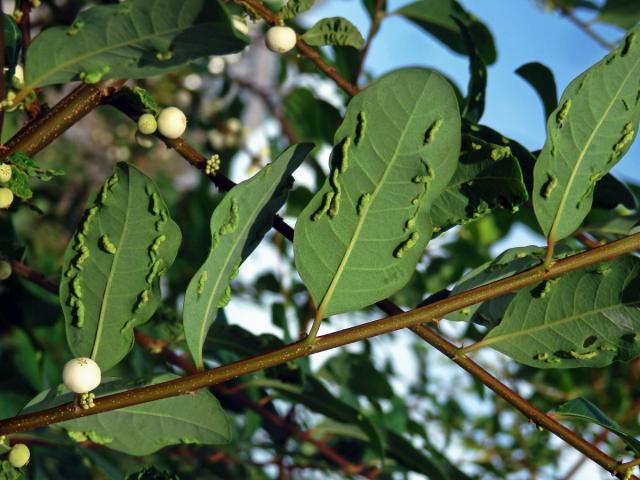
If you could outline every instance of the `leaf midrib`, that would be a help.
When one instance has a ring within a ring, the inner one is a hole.
[[[580,319],[580,317],[601,314],[609,310],[625,307],[631,307],[639,303],[637,299],[627,303],[623,302],[592,310],[578,313],[550,323],[545,323],[531,328],[487,338],[474,345],[481,346],[487,346],[495,343],[512,339],[520,336],[531,335],[536,332],[550,328],[556,327],[563,324]]]
[[[600,118],[588,139],[578,158],[569,178],[567,185],[562,194],[560,203],[553,220],[549,233],[548,238],[554,240],[555,234],[563,211],[576,176],[580,166],[596,135],[613,106],[618,99],[621,91],[625,87],[633,71],[634,73],[640,62],[640,56],[629,70],[606,109],[604,114]]]
[[[111,289],[117,263],[124,244],[123,240],[127,234],[128,225],[129,221],[131,198],[132,193],[131,186],[133,180],[131,175],[127,171],[127,181],[128,185],[127,200],[127,207],[125,211],[125,217],[122,229],[122,233],[119,239],[109,273],[102,302],[96,330],[96,335],[91,355],[91,359],[95,360],[97,356],[101,341],[102,331],[104,327],[106,306],[109,302],[109,293]]]
[[[203,317],[205,320],[200,322],[201,327],[199,337],[198,335],[199,352],[206,336],[206,332],[208,329],[206,324],[211,312],[211,307],[213,303],[213,300],[223,277],[223,275],[218,275],[215,282],[212,295],[210,295]],[[226,271],[230,262],[232,256],[238,249],[238,242],[235,242],[235,246],[230,251],[229,255],[225,256],[222,262],[223,266],[219,271],[221,272]],[[246,238],[247,233],[253,224],[253,222],[245,222],[245,226],[241,230],[241,234],[238,239]],[[264,199],[273,193],[274,189],[268,189],[264,195],[260,197],[260,205],[264,205]],[[251,219],[255,219],[258,215],[253,215]],[[232,198],[230,194],[228,198]]]
[[[381,178],[371,195],[370,201],[365,205],[364,209],[358,217],[358,221],[345,252],[333,278],[323,298],[318,307],[317,312],[318,316],[323,316],[326,306],[329,302],[338,283],[349,259],[352,251],[356,244],[361,230],[367,217],[369,210],[374,203],[378,194],[385,182],[385,180],[391,170],[391,166],[394,164],[398,157],[398,152],[406,134],[409,129],[407,125],[402,133],[397,143],[390,161],[389,161]],[[410,121],[422,101],[422,99],[432,78],[431,74],[426,82],[418,99],[414,104],[411,112],[407,112]]]

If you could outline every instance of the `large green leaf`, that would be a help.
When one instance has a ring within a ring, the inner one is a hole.
[[[26,86],[30,88],[79,80],[92,83],[109,78],[139,78],[160,74],[200,57],[230,53],[242,50],[248,38],[233,29],[226,10],[218,0],[132,0],[121,4],[93,7],[80,13],[71,27],[53,27],[44,31],[35,38],[29,49],[26,71]]]
[[[344,46],[349,46],[358,49],[364,45],[364,39],[358,29],[349,21],[341,16],[321,19],[302,35],[302,39],[310,45],[319,46],[325,45]]]
[[[216,398],[206,389],[201,389],[186,395],[167,398],[59,423],[57,426],[64,428],[73,439],[78,441],[89,440],[115,450],[131,455],[148,455],[168,445],[181,444],[197,444],[216,445],[228,443],[231,439],[230,426],[224,412]],[[40,393],[25,407],[24,413],[33,412],[74,401],[75,394],[67,391],[65,387],[60,386],[55,389],[47,390]],[[135,381],[112,380],[101,385],[94,393],[98,397],[149,385],[165,382],[178,378],[176,375],[164,373],[149,380]]]
[[[497,56],[493,38],[487,27],[474,16],[465,10],[457,0],[419,0],[399,9],[396,13],[401,15],[417,25],[435,37],[454,51],[467,56],[468,51],[458,26],[454,20],[454,17],[463,22],[469,30],[471,36],[485,63],[490,65],[495,62]]]
[[[231,292],[229,282],[236,275],[241,264],[255,248],[272,225],[276,213],[286,200],[287,194],[291,184],[291,175],[314,146],[310,144],[301,144],[287,148],[275,161],[253,177],[233,188],[218,205],[212,214],[210,225],[212,239],[208,257],[193,277],[187,289],[184,305],[184,327],[187,344],[198,368],[203,367],[202,348],[209,329],[216,316],[218,308],[225,306],[229,301]]]
[[[294,244],[296,266],[321,314],[328,315],[360,308],[392,295],[408,281],[431,235],[429,212],[432,203],[447,185],[456,168],[460,145],[460,119],[456,97],[451,86],[441,75],[428,69],[408,68],[385,75],[353,98],[348,106],[345,119],[336,133],[330,176],[297,220]]]
[[[527,200],[528,196],[519,164],[509,148],[491,144],[469,135],[464,135],[462,139],[462,149],[460,159],[455,174],[443,192],[435,201],[431,209],[431,220],[436,233],[481,217],[498,207],[513,209]]]
[[[279,11],[279,16],[284,19],[288,19],[293,18],[310,9],[313,5],[315,0],[288,0],[283,8]]]
[[[609,430],[619,436],[634,451],[636,455],[640,455],[640,441],[633,436],[624,431],[619,424],[610,418],[595,405],[587,399],[581,398],[576,398],[560,406],[553,415],[560,420],[571,419],[585,421],[597,424]]]
[[[484,61],[468,27],[460,18],[456,17],[452,19],[454,20],[460,30],[469,58],[469,70],[470,76],[468,84],[467,93],[462,109],[462,115],[465,120],[473,123],[477,123],[484,113],[487,84],[487,70],[485,61]]]
[[[159,280],[162,273],[173,264],[181,239],[180,229],[170,217],[166,206],[152,180],[129,164],[120,163],[88,206],[83,220],[66,250],[60,286],[60,300],[65,316],[67,339],[74,356],[91,356],[105,372],[120,361],[133,346],[133,328],[147,321],[160,304]]]
[[[524,364],[544,368],[605,367],[616,360],[630,360],[640,353],[640,288],[640,259],[633,256],[623,256],[611,262],[570,272],[557,279],[545,281],[537,285],[520,290],[509,304],[501,323],[470,349],[475,349],[481,346],[489,346]]]
[[[624,39],[621,45],[602,60],[572,81],[563,94],[559,106],[550,117],[547,124],[547,141],[534,167],[534,191],[533,202],[535,213],[545,235],[552,241],[566,237],[578,228],[591,208],[595,185],[620,159],[631,145],[636,134],[638,121],[640,117],[640,87],[637,82],[640,75],[640,38],[636,38],[640,32],[640,25]]]

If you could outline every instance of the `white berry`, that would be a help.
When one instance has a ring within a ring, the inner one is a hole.
[[[8,455],[8,460],[12,467],[17,468],[21,468],[25,466],[29,462],[30,456],[30,451],[28,447],[24,444],[15,444],[12,448]]]
[[[185,132],[187,124],[187,119],[183,112],[178,107],[168,107],[161,111],[158,117],[158,131],[165,137],[171,139],[177,139]]]
[[[142,134],[139,130],[135,135],[135,139],[137,143],[140,147],[147,148],[152,148],[154,144],[154,138],[152,135],[148,135]]]
[[[12,204],[14,197],[13,192],[8,188],[0,188],[0,209],[7,209]]]
[[[10,263],[6,261],[0,261],[0,281],[6,280],[7,279],[11,276],[12,272],[12,268]]]
[[[156,119],[153,115],[149,113],[145,113],[139,117],[137,124],[139,132],[143,134],[148,135],[153,134],[157,130],[158,126]]]
[[[10,181],[12,176],[12,169],[10,165],[5,163],[1,163],[3,164],[0,164],[0,183],[6,183]]]
[[[94,389],[100,384],[101,378],[101,370],[97,363],[91,359],[86,357],[79,357],[71,360],[66,363],[63,369],[62,376],[64,385],[71,391],[77,393],[87,393]]]
[[[234,15],[231,19],[233,27],[245,35],[249,35],[249,28],[246,22],[243,17]]]
[[[284,53],[290,51],[295,46],[297,38],[295,32],[292,28],[284,26],[273,26],[267,31],[265,39],[266,45],[269,50],[279,53]]]

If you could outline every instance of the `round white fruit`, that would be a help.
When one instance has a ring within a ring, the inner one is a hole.
[[[62,376],[64,385],[71,391],[79,394],[89,392],[96,388],[100,383],[101,379],[101,370],[97,363],[91,359],[86,357],[79,357],[71,360],[66,363],[63,369]]]
[[[7,209],[12,204],[14,197],[13,192],[8,188],[0,188],[0,209]]]
[[[1,163],[3,164],[0,164],[0,183],[6,183],[10,181],[12,176],[12,170],[11,165],[5,163]]]
[[[155,117],[149,113],[145,113],[139,117],[137,124],[139,132],[145,135],[149,135],[155,133],[158,127],[158,124]]]
[[[28,447],[24,444],[15,444],[12,448],[8,455],[8,460],[12,467],[17,468],[21,468],[25,466],[29,462],[30,456],[30,451]]]
[[[290,51],[295,46],[297,38],[295,32],[292,28],[284,26],[273,26],[266,32],[265,42],[268,49],[277,53],[284,53]]]
[[[187,124],[187,119],[184,113],[178,107],[167,107],[160,112],[157,122],[159,132],[165,137],[171,139],[177,139],[185,132]]]
[[[0,281],[2,281],[6,280],[11,276],[12,272],[12,268],[10,263],[6,261],[0,261]]]
[[[152,148],[154,144],[154,139],[153,135],[145,135],[138,131],[135,135],[135,139],[137,143],[140,147],[147,148]]]

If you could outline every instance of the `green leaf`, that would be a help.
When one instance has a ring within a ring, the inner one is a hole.
[[[294,244],[296,266],[322,316],[361,308],[391,295],[408,282],[431,235],[429,212],[432,203],[447,185],[456,168],[460,145],[460,119],[455,95],[449,83],[437,72],[419,68],[407,68],[385,75],[354,97],[348,105],[345,119],[335,135],[331,174],[298,219]]]
[[[391,399],[393,396],[393,391],[389,383],[385,374],[376,369],[372,362],[372,358],[368,355],[343,352],[331,358],[325,362],[319,372],[319,375],[325,377],[338,385],[346,387],[352,392],[356,394],[365,396],[371,399],[384,398]]]
[[[80,13],[71,27],[53,27],[45,30],[35,38],[29,49],[26,71],[26,87],[31,88],[80,80],[91,83],[110,78],[140,78],[161,74],[201,57],[232,53],[242,50],[246,44],[246,37],[237,33],[232,27],[226,10],[218,0],[132,0],[118,5],[95,6]]]
[[[15,67],[19,62],[19,57],[22,46],[22,34],[20,29],[11,15],[4,14],[4,58],[5,64],[4,66],[8,68],[9,78],[15,72]]]
[[[626,184],[609,173],[604,176],[596,185],[594,193],[593,207],[609,210],[616,208],[619,204],[629,209],[634,211],[637,207],[637,202],[635,196]]]
[[[159,277],[173,264],[181,239],[180,229],[170,217],[166,206],[153,182],[134,167],[121,162],[89,204],[83,219],[65,253],[63,271],[60,284],[60,301],[64,312],[68,345],[75,356],[91,356],[105,372],[120,361],[133,346],[133,328],[147,321],[153,314],[160,303]]]
[[[314,143],[318,145],[323,144],[332,144],[334,134],[341,120],[341,116],[338,110],[334,106],[323,100],[317,99],[309,90],[302,88],[297,88],[292,91],[284,98],[283,105],[284,114],[288,122],[289,127],[295,132],[297,139]]]
[[[484,62],[489,66],[495,62],[497,56],[493,38],[487,27],[474,16],[467,12],[457,0],[420,0],[403,7],[396,12],[417,25],[446,45],[455,52],[464,55],[469,54],[460,30],[453,17],[459,18],[468,28]]]
[[[137,472],[127,475],[126,480],[180,480],[180,477],[176,474],[165,470],[161,470],[154,466],[148,466]]]
[[[544,65],[538,62],[531,62],[521,66],[514,72],[522,78],[535,90],[543,104],[545,119],[548,119],[557,106],[557,90],[554,76],[552,71]]]
[[[472,270],[459,280],[450,294],[457,294],[513,275],[541,263],[544,256],[544,251],[541,247],[529,246],[508,249],[493,260]],[[515,294],[507,294],[482,304],[476,304],[457,312],[450,313],[445,317],[450,320],[463,321],[469,320],[484,325],[495,325],[501,320],[508,305]],[[489,303],[493,304],[487,309]]]
[[[576,398],[560,406],[555,412],[554,417],[561,420],[569,419],[585,421],[596,424],[611,431],[622,439],[634,451],[636,455],[640,455],[640,441],[633,436],[624,431],[619,424],[610,418],[595,405],[585,398]]]
[[[291,19],[308,10],[314,5],[315,0],[289,0],[286,4],[280,11],[279,16],[283,19]]]
[[[28,175],[22,170],[14,167],[12,167],[12,176],[10,180],[5,186],[11,189],[15,196],[23,200],[27,200],[32,199],[33,193],[29,185],[28,179]]]
[[[22,473],[17,469],[12,466],[8,461],[2,460],[0,463],[0,480],[18,480],[24,477]]]
[[[377,8],[378,0],[362,0],[363,5],[370,19],[373,20],[375,16],[376,8]],[[382,0],[381,12],[386,14],[387,10],[387,4],[386,0]]]
[[[626,30],[635,26],[640,20],[640,4],[637,2],[626,0],[607,0],[605,4],[600,10],[600,12],[596,20],[600,22],[616,25]]]
[[[206,389],[201,389],[186,395],[167,398],[59,423],[57,426],[65,429],[71,438],[77,441],[90,440],[114,450],[137,456],[150,454],[168,445],[183,444],[195,444],[218,445],[227,443],[231,440],[230,426],[225,414],[216,398]],[[62,385],[55,389],[43,391],[34,398],[25,408],[23,413],[33,412],[74,401],[75,394],[67,391]],[[97,397],[164,382],[179,378],[175,375],[166,373],[156,376],[149,380],[126,381],[120,380],[112,380],[102,384],[94,392]]]
[[[640,328],[640,260],[633,256],[623,256],[611,262],[570,272],[555,280],[549,280],[519,291],[510,303],[500,324],[489,332],[483,340],[475,344],[472,349],[489,346],[526,365],[543,368],[604,367],[617,360],[627,361],[640,354],[640,336],[636,333]]]
[[[514,210],[529,198],[518,161],[512,154],[510,148],[491,144],[469,135],[464,135],[462,139],[462,149],[460,159],[455,174],[444,191],[435,201],[431,209],[431,216],[434,232],[444,231],[456,225],[466,223],[489,213],[494,209],[499,207]]]
[[[640,115],[640,87],[637,80],[640,76],[640,39],[638,26],[624,39],[621,46],[613,51],[602,60],[572,81],[563,94],[559,106],[549,118],[547,125],[547,140],[534,168],[534,188],[533,203],[536,216],[544,233],[552,242],[566,237],[578,228],[591,208],[594,186],[620,159],[631,145],[635,136]]]
[[[313,146],[309,144],[302,144],[288,148],[275,161],[253,177],[233,188],[224,198],[213,212],[210,223],[212,241],[208,257],[189,283],[185,297],[183,318],[186,342],[198,368],[203,367],[202,348],[209,329],[216,316],[218,309],[226,305],[230,298],[231,292],[229,283],[236,275],[242,262],[248,257],[271,227],[276,213],[285,202],[291,183],[291,175],[309,153]]]
[[[463,21],[458,17],[454,17],[453,19],[460,30],[470,61],[469,69],[470,75],[467,92],[462,111],[462,115],[465,120],[473,123],[477,123],[484,113],[487,82],[487,70],[486,65],[479,51],[472,38],[471,33]]]
[[[342,46],[348,46],[360,49],[364,44],[364,39],[356,27],[348,20],[342,17],[323,18],[314,25],[302,35],[302,39],[310,45],[317,46],[327,45]]]

